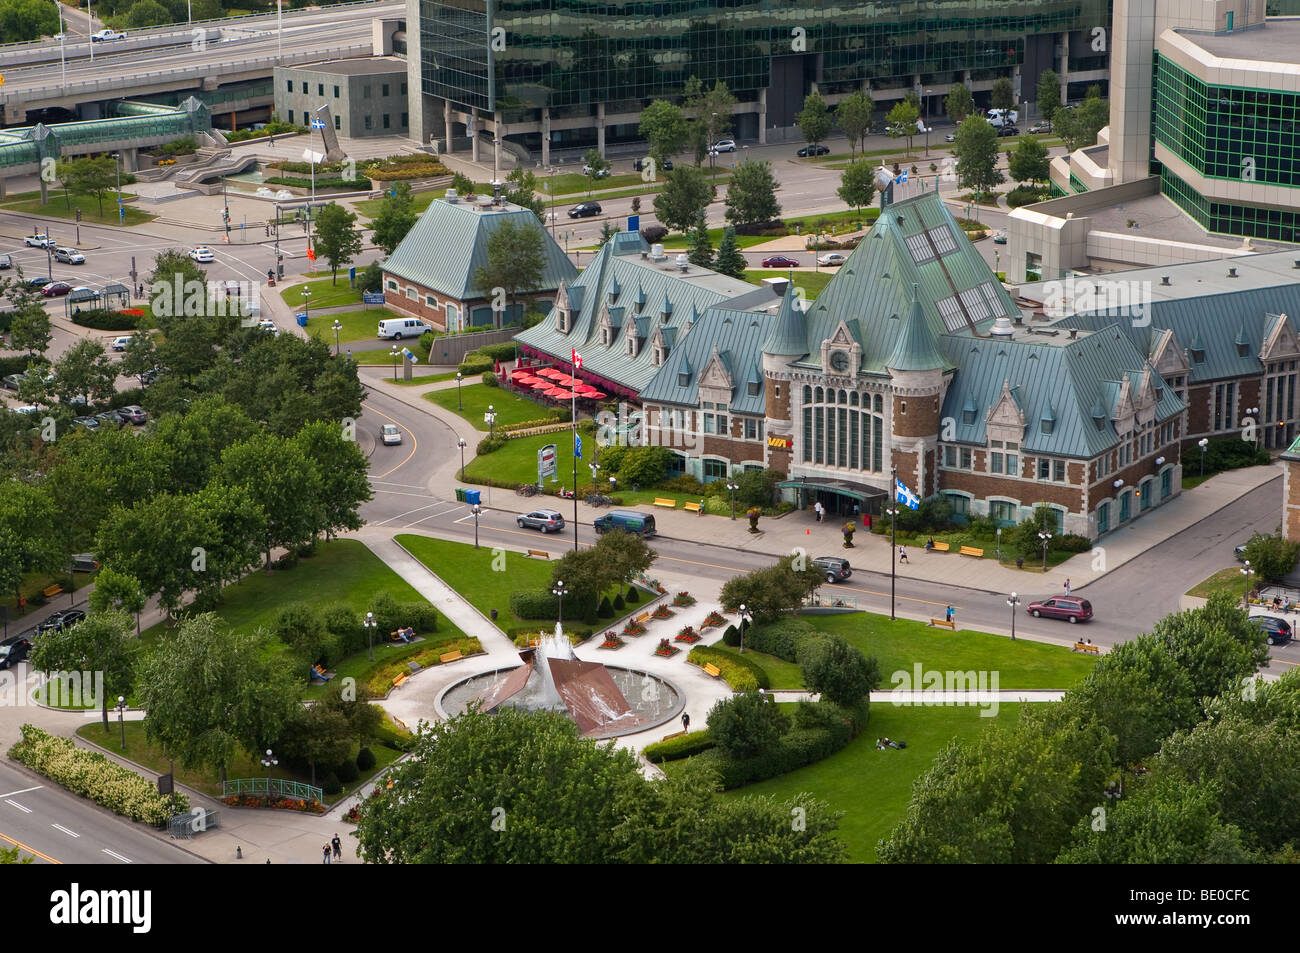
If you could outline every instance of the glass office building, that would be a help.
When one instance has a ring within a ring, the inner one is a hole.
[[[789,126],[813,85],[825,94],[847,93],[869,84],[873,91],[887,91],[939,87],[1016,75],[1023,81],[1022,98],[1032,99],[1038,73],[1057,66],[1067,45],[1071,70],[1106,70],[1106,51],[1094,52],[1084,42],[1097,26],[1109,31],[1109,0],[677,0],[409,0],[418,10],[420,87],[424,94],[482,116],[498,115],[522,145],[537,147],[543,115],[554,124],[553,146],[594,144],[597,112],[633,121],[606,123],[607,139],[636,138],[635,115],[654,98],[678,98],[691,75],[710,85],[722,79],[740,102],[762,107],[738,110],[736,132],[744,138],[759,138],[760,126]],[[590,124],[563,122],[588,117]]]

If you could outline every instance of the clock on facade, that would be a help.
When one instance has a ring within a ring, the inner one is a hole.
[[[830,357],[830,365],[833,370],[840,373],[844,373],[848,370],[850,361],[849,356],[846,352],[840,351],[834,351]]]

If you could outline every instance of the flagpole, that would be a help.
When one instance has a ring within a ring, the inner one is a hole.
[[[573,441],[573,494],[574,516],[573,520],[574,528],[574,551],[578,551],[578,516],[577,483],[577,447],[576,392],[572,389],[577,386],[576,377],[570,387],[571,395],[571,418]],[[571,368],[572,374],[576,374],[576,348],[572,354]]]
[[[891,508],[891,609],[890,613],[891,621],[896,619],[895,610],[896,570],[896,521],[898,500],[897,499],[897,467],[892,465],[891,470],[893,481],[890,494],[894,497]]]

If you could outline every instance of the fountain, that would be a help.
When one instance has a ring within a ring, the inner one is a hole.
[[[683,706],[682,695],[674,686],[654,674],[578,660],[569,639],[558,622],[552,635],[542,634],[536,646],[519,652],[522,666],[487,672],[463,680],[450,686],[439,699],[439,708],[446,714],[460,714],[475,702],[484,713],[506,706],[528,711],[551,710],[567,712],[585,737],[604,738],[636,732],[673,718]]]

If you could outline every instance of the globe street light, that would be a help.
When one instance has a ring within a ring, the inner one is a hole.
[[[115,706],[118,713],[121,732],[121,750],[124,751],[126,744],[124,722],[124,713],[127,707],[125,697],[119,694],[117,706]]]
[[[461,462],[461,468],[460,478],[462,482],[465,480],[464,472],[465,465],[464,460],[464,453],[467,443],[463,438],[459,438],[457,444],[460,450]]]
[[[562,625],[562,612],[563,598],[570,592],[562,580],[557,580],[552,590],[552,594],[556,596],[558,600],[558,620]]]
[[[1016,607],[1020,604],[1020,600],[1016,592],[1012,592],[1006,601],[1011,610],[1011,640],[1015,642],[1015,629]]]
[[[1240,571],[1245,578],[1246,583],[1245,590],[1243,594],[1243,606],[1248,612],[1249,599],[1249,595],[1251,587],[1250,578],[1256,571],[1251,567],[1249,560],[1244,560],[1244,564]]]
[[[1204,477],[1206,453],[1209,442],[1207,438],[1203,438],[1196,442],[1201,451],[1202,455],[1201,477]]]
[[[1041,542],[1043,557],[1043,571],[1045,574],[1047,567],[1047,552],[1049,547],[1052,534],[1041,531],[1037,535]]]
[[[402,350],[399,346],[394,345],[388,355],[393,358],[393,379],[395,383],[397,380],[397,362],[399,357],[401,356]]]
[[[311,290],[308,288],[304,288],[301,292],[304,302],[304,320],[309,319],[309,303],[311,295]]]
[[[363,626],[366,628],[368,640],[368,657],[369,661],[373,661],[373,634],[374,630],[378,624],[374,616],[373,612],[367,612],[365,619],[363,621]]]
[[[267,785],[266,792],[269,799],[270,796],[270,769],[278,764],[278,760],[273,754],[272,749],[268,748],[261,762],[267,772]]]
[[[488,410],[484,415],[484,422],[489,425],[490,433],[490,439],[492,439],[494,432],[494,425],[496,416],[496,412],[494,410],[494,405],[490,404]]]
[[[479,537],[478,533],[479,523],[479,518],[482,508],[480,504],[474,504],[472,507],[472,513],[474,517],[475,525],[475,549],[479,549]]]
[[[458,389],[458,411],[463,410],[462,395],[462,381],[463,375],[459,370],[456,374],[456,378]]]
[[[728,481],[726,485],[729,494],[731,513],[731,519],[735,520],[736,517],[735,512],[734,492],[739,489],[738,484],[731,481]]]
[[[342,330],[343,326],[337,319],[332,326],[336,342],[336,347],[335,356],[338,357],[340,348],[339,341],[339,332]]]
[[[740,654],[744,654],[744,632],[747,608],[746,604],[741,604],[739,608],[740,634],[740,643],[739,648]]]
[[[1245,416],[1251,420],[1252,424],[1257,421],[1259,414],[1259,407],[1251,407],[1244,410]],[[1251,443],[1257,443],[1259,438],[1258,435],[1258,428],[1254,427],[1255,436]]]

